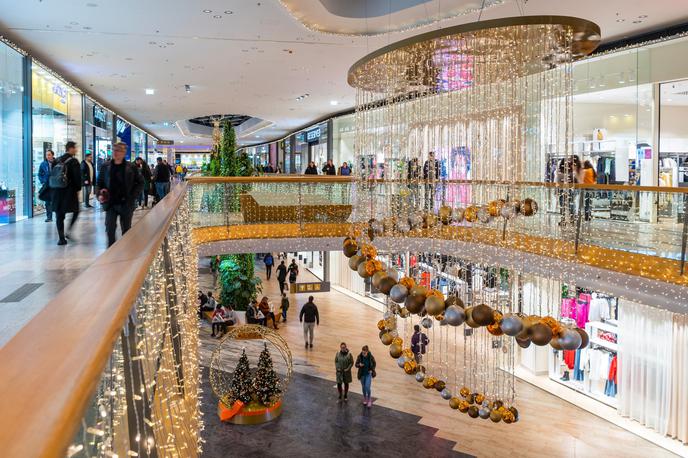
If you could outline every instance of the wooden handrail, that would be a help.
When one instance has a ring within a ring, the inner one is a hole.
[[[79,423],[99,381],[128,315],[141,289],[143,282],[179,207],[186,195],[187,183],[182,183],[176,187],[113,246],[96,259],[94,263],[72,281],[0,350],[0,454],[5,457],[55,457],[63,458],[78,429]]]
[[[552,188],[564,188],[583,189],[601,191],[654,192],[688,194],[688,188],[625,185],[605,184],[568,184],[545,182],[515,182],[484,180],[437,180],[437,184],[493,185]],[[357,182],[356,178],[349,176],[303,175],[281,175],[269,175],[245,177],[190,177],[187,181],[191,184],[250,183],[338,183]],[[365,182],[388,183],[407,183],[407,181],[401,180],[373,179]],[[418,180],[414,183],[425,184],[426,180]]]

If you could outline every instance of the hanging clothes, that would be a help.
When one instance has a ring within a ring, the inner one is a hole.
[[[579,381],[584,381],[584,366],[581,366],[581,349],[575,351],[575,355],[574,368],[573,379]]]
[[[609,372],[605,386],[604,395],[611,397],[616,397],[617,391],[617,383],[616,379],[617,365],[617,359],[616,355],[610,355],[610,365]]]
[[[575,350],[565,350],[564,349],[563,354],[564,361],[569,370],[573,370],[574,368],[576,352]]]
[[[609,300],[598,296],[591,299],[588,313],[588,317],[589,321],[602,321],[610,319],[610,307]]]
[[[584,329],[585,325],[588,321],[589,309],[589,295],[585,294],[581,294],[576,301],[575,306],[575,317],[576,323],[579,328]]]

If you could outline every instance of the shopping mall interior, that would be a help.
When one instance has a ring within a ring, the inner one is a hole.
[[[688,457],[688,4],[678,0],[549,1],[545,0],[147,0],[0,0],[0,451],[2,457],[415,457]]]

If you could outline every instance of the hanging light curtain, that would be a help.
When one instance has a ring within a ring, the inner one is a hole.
[[[620,299],[619,316],[618,386],[619,400],[618,413],[656,430],[662,434],[667,434],[668,429],[672,380],[672,314],[673,313]]]
[[[672,340],[673,354],[672,383],[670,413],[668,428],[668,435],[686,443],[688,442],[688,315],[684,315],[674,314],[673,321],[673,333]]]

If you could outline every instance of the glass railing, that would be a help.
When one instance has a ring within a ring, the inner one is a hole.
[[[430,211],[439,216],[444,206],[452,209],[453,220],[449,225],[454,231],[474,232],[472,240],[479,241],[489,229],[494,232],[493,238],[507,240],[516,236],[534,237],[561,242],[556,248],[575,254],[582,247],[597,247],[675,260],[682,260],[683,235],[687,194],[678,188],[646,188],[610,185],[580,185],[565,187],[541,183],[503,183],[458,181],[427,183],[409,183],[382,181],[360,183],[343,178],[277,177],[254,177],[242,179],[217,179],[193,181],[189,194],[193,227],[237,226],[254,224],[258,222],[271,224],[325,222],[365,223],[373,218],[383,221],[392,217],[398,220],[417,210]],[[538,205],[534,215],[506,220],[502,216],[488,218],[485,211],[478,212],[475,221],[467,221],[466,217],[473,218],[471,207],[489,209],[489,203],[501,200],[513,202],[531,199]],[[307,211],[299,210],[310,205],[314,208]]]
[[[0,350],[0,441],[3,456],[87,457],[168,456],[198,456],[201,423],[198,408],[198,322],[195,292],[197,288],[197,255],[192,241],[186,185],[182,184],[145,215],[129,232],[59,293],[37,316]]]

